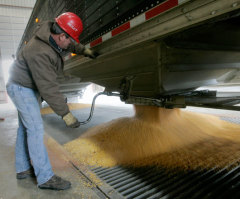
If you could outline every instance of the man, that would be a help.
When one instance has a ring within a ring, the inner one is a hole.
[[[24,48],[19,53],[10,71],[10,77],[7,86],[7,91],[18,111],[19,127],[17,133],[16,145],[15,152],[17,179],[23,179],[32,176],[36,176],[39,188],[46,189],[64,190],[71,187],[71,183],[53,174],[52,169],[44,143],[43,137],[44,131],[38,100],[40,97],[46,101],[55,112],[57,114],[62,117],[67,126],[73,128],[79,127],[80,124],[77,119],[73,116],[68,107],[63,96],[59,91],[59,87],[57,81],[57,76],[63,72],[63,60],[61,55],[65,50],[78,54],[82,54],[91,58],[95,58],[93,51],[84,47],[78,40],[83,28],[81,19],[73,13],[68,12],[62,14],[55,19],[55,22],[45,22],[38,26],[34,35]]]

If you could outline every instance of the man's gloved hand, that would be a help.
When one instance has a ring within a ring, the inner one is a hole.
[[[65,122],[67,127],[74,128],[78,128],[80,125],[79,121],[73,116],[71,112],[69,112],[69,113],[64,116],[63,115],[63,119]]]
[[[98,56],[100,55],[96,52],[88,48],[85,48],[83,52],[83,55],[90,58],[94,59]]]

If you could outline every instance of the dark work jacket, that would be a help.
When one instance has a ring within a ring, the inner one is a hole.
[[[38,91],[40,95],[49,105],[54,111],[57,115],[63,116],[67,114],[69,110],[64,97],[59,91],[59,86],[57,80],[58,75],[62,75],[64,65],[63,60],[61,55],[62,51],[54,42],[50,41],[50,28],[53,22],[47,21],[39,25],[35,31],[34,35],[27,44],[19,53],[11,68],[9,81],[20,85],[25,87],[34,89]],[[82,54],[84,50],[84,46],[81,44],[73,45],[69,48],[69,51],[78,54]]]

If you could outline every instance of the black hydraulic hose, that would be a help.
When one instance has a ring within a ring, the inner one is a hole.
[[[104,92],[97,93],[94,97],[92,103],[91,107],[90,114],[87,120],[80,122],[79,121],[80,125],[82,125],[86,124],[91,121],[93,115],[95,104],[96,98],[101,95],[114,96],[118,97],[122,97],[123,95],[119,93],[116,93],[104,91]],[[156,100],[151,98],[147,98],[132,96],[133,97],[137,99],[139,98],[140,99],[151,100],[154,104],[158,106],[162,106],[162,101]]]
[[[91,107],[90,114],[87,120],[80,122],[80,125],[83,125],[89,123],[92,118],[94,110],[95,105],[95,101],[97,97],[101,95],[114,96],[119,96],[120,98],[121,94],[108,92],[101,92],[99,93],[98,93],[94,96]]]

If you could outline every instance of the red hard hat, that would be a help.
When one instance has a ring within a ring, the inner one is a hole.
[[[75,40],[79,43],[79,37],[82,31],[83,31],[83,27],[81,19],[75,14],[71,12],[67,12],[58,16],[55,20],[60,27],[69,35]]]

